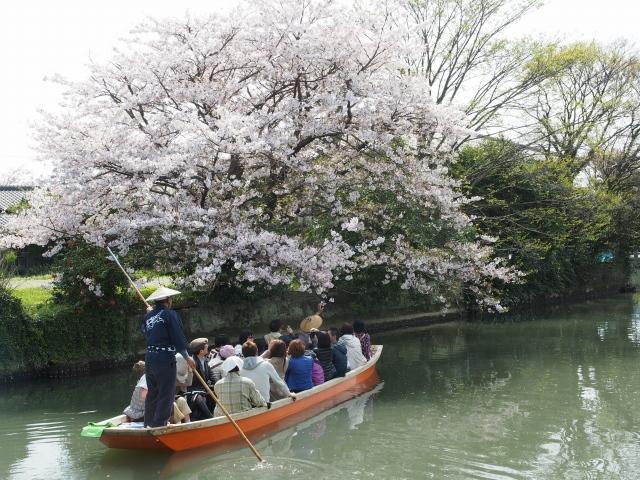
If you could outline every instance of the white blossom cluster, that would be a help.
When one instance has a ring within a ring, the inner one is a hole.
[[[460,241],[472,222],[460,209],[469,200],[461,196],[447,173],[447,146],[462,133],[460,113],[432,103],[425,78],[405,74],[404,59],[415,46],[385,3],[349,6],[327,1],[300,0],[289,2],[263,1],[246,3],[242,14],[144,24],[108,65],[95,65],[88,81],[68,85],[64,114],[44,116],[38,132],[43,155],[58,161],[52,180],[30,200],[33,208],[6,227],[5,244],[45,243],[78,234],[96,245],[109,245],[123,254],[139,245],[154,247],[160,261],[185,275],[180,280],[198,289],[212,288],[222,275],[251,290],[255,284],[294,285],[301,290],[323,293],[334,287],[335,278],[350,279],[353,273],[372,266],[382,267],[405,288],[429,294],[436,283],[462,281],[476,286],[481,303],[495,304],[487,289],[491,279],[513,280],[517,274],[498,263],[484,241]],[[430,245],[417,241],[403,226],[409,211],[421,212],[427,228],[445,228],[454,233],[451,241]]]
[[[101,297],[103,296],[102,287],[100,284],[96,284],[94,279],[86,277],[77,276],[77,279],[84,283],[87,287],[89,291],[93,293],[96,297]]]

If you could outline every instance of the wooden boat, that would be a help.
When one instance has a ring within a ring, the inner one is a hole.
[[[339,404],[327,410],[321,411],[312,417],[301,420],[292,418],[289,426],[276,432],[270,432],[255,444],[258,450],[266,459],[274,457],[283,458],[291,458],[296,456],[294,449],[300,439],[296,436],[300,434],[304,437],[311,435],[315,438],[321,437],[327,431],[320,426],[328,417],[338,414],[342,410],[348,412],[342,418],[346,423],[344,428],[357,428],[360,423],[365,421],[364,414],[365,407],[375,395],[383,389],[385,383],[381,381],[372,389]],[[193,476],[200,478],[209,478],[211,468],[211,458],[216,456],[216,461],[231,463],[242,462],[244,457],[252,459],[244,441],[237,441],[215,446],[209,446],[178,452],[166,452],[166,463],[162,463],[162,467],[156,467],[159,472],[159,478],[171,478],[175,475],[187,471]],[[307,429],[313,429],[314,434],[304,433]],[[121,450],[108,453],[129,453]],[[157,458],[162,462],[159,454]]]
[[[331,380],[309,390],[299,393],[295,401],[289,398],[273,402],[270,409],[258,408],[232,415],[248,437],[254,441],[273,433],[282,430],[372,389],[379,383],[376,366],[382,352],[382,345],[374,345],[372,359],[364,365],[350,372],[344,377]],[[140,449],[174,451],[182,451],[207,446],[217,446],[227,449],[242,446],[239,435],[226,417],[222,417],[154,428],[130,428],[125,425],[126,416],[122,415],[103,421],[115,425],[102,431],[100,441],[108,447],[123,449]]]

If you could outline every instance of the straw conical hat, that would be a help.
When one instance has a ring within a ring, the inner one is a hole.
[[[308,332],[313,328],[317,329],[322,325],[323,319],[319,315],[315,314],[307,317],[301,321],[300,325],[300,329],[304,332]]]
[[[181,293],[182,292],[165,287],[160,287],[151,294],[146,300],[148,302],[162,300]]]

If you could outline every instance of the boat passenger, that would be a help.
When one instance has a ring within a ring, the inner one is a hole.
[[[196,371],[206,380],[210,380],[210,376],[207,358],[209,348],[208,339],[203,337],[204,338],[197,338],[191,341],[188,347],[188,350],[195,362],[196,366]]]
[[[312,370],[312,382],[314,386],[320,385],[325,382],[324,372],[322,366],[315,355],[315,353],[311,351],[305,353],[306,355],[311,357],[313,361]]]
[[[160,287],[147,298],[147,302],[155,301],[155,307],[149,312],[145,316],[141,329],[147,340],[147,351],[145,357],[146,377],[148,392],[145,404],[144,425],[150,427],[156,427],[165,426],[170,419],[174,402],[176,383],[176,371],[175,352],[179,353],[184,357],[191,368],[195,368],[195,361],[187,354],[187,343],[182,328],[182,323],[177,313],[172,308],[172,297],[180,292],[164,287]]]
[[[313,388],[312,374],[313,366],[313,359],[309,356],[304,355],[305,351],[305,346],[302,340],[298,339],[292,341],[288,346],[289,362],[285,375],[285,379],[290,391],[296,393]]]
[[[239,413],[257,407],[270,407],[270,403],[265,400],[257,389],[255,384],[251,379],[240,376],[239,370],[243,365],[243,360],[234,355],[226,359],[222,365],[222,369],[226,374],[224,378],[217,382],[214,387],[214,391],[220,402],[230,414]],[[217,404],[214,411],[215,416],[220,416],[225,415]]]
[[[193,371],[188,365],[186,361],[180,354],[176,354],[176,394],[181,395],[186,395],[188,388],[192,385],[193,381]]]
[[[278,398],[284,398],[288,396],[296,397],[291,394],[287,385],[280,377],[273,366],[267,361],[258,355],[258,350],[255,343],[248,341],[243,346],[243,351],[244,361],[243,366],[240,370],[240,376],[251,379],[255,383],[256,387],[264,399],[273,401],[269,393],[272,389],[276,391]]]
[[[193,412],[192,420],[198,420],[212,418],[214,405],[213,399],[208,395],[200,381],[196,380],[188,388],[187,400],[189,405]],[[189,343],[189,350],[196,365],[195,369],[208,386],[213,386],[214,383],[212,379],[206,358],[208,350],[208,339],[204,338],[198,338]]]
[[[258,355],[262,355],[265,351],[266,352],[268,347],[266,342],[265,342],[264,338],[260,337],[259,337],[254,340],[254,342],[258,350]]]
[[[235,346],[235,355],[242,357],[242,345],[247,341],[253,341],[253,333],[249,330],[244,330],[240,333],[238,342]]]
[[[316,314],[308,316],[301,321],[300,326],[300,331],[298,335],[298,339],[302,340],[305,346],[305,349],[310,350],[316,346],[313,343],[311,333],[315,331],[322,325],[323,321],[321,315],[323,312],[324,307],[324,303],[322,301],[318,306],[318,310]]]
[[[284,379],[286,370],[288,365],[287,350],[287,344],[281,339],[277,339],[272,341],[267,351],[262,354],[262,357],[267,360],[272,364],[281,378]]]
[[[335,377],[344,377],[348,369],[347,354],[346,346],[338,343],[339,333],[337,328],[332,327],[327,332],[331,341],[332,359],[333,364],[336,369]]]
[[[354,336],[360,341],[362,353],[366,360],[370,360],[371,356],[371,341],[369,333],[366,330],[364,322],[361,320],[356,320],[353,324]]]
[[[349,369],[352,370],[364,365],[367,361],[362,352],[360,341],[353,335],[354,331],[352,325],[348,323],[344,323],[340,330],[341,335],[337,343],[345,346],[347,350],[347,360]]]
[[[282,321],[275,319],[269,323],[269,328],[270,332],[268,334],[264,335],[264,339],[268,346],[269,346],[272,340],[280,339],[282,335],[281,331],[282,327]]]
[[[316,332],[317,346],[314,350],[315,355],[323,370],[324,378],[324,382],[331,380],[336,375],[336,369],[333,363],[333,352],[331,346],[330,336],[325,332]]]
[[[235,355],[235,348],[231,345],[225,345],[220,348],[219,355],[220,362],[215,365],[211,370],[211,377],[214,384],[224,377],[225,373],[222,367],[222,363],[228,358]]]
[[[221,358],[219,353],[221,348],[226,345],[230,344],[229,336],[222,334],[218,335],[214,338],[214,345],[210,355],[209,363],[209,367],[212,371],[216,367],[222,364],[225,359]]]
[[[136,374],[141,375],[135,387],[131,397],[130,404],[124,409],[123,414],[127,416],[127,422],[139,422],[144,421],[144,411],[145,401],[148,392],[145,371],[145,361],[138,361],[133,366],[133,370]]]
[[[287,351],[287,347],[284,341],[280,339],[276,339],[271,342],[268,351],[263,354],[263,356],[274,368],[281,379],[284,380],[286,371],[288,364]],[[281,396],[280,389],[276,388],[272,385],[270,389],[270,394],[271,402],[285,397]]]
[[[176,395],[174,401],[174,406],[171,423],[175,424],[184,422],[185,423],[190,421],[192,411],[187,401],[186,396],[188,389],[192,384],[193,380],[193,371],[188,365],[185,359],[180,354],[176,354]]]
[[[138,361],[133,368],[134,372],[141,375],[134,389],[129,406],[126,407],[123,412],[127,417],[127,422],[143,422],[144,418],[145,400],[147,396],[148,392],[145,373],[145,361]],[[190,419],[189,415],[191,411],[186,401],[183,397],[179,396],[175,398],[170,423],[179,423],[182,421],[188,422]]]

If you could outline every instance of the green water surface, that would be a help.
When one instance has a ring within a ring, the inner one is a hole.
[[[67,380],[44,381],[3,388],[0,392],[0,478],[25,479],[144,479],[149,478],[204,479],[226,478],[263,479],[303,478],[316,479],[427,479],[529,479],[640,478],[640,307],[630,296],[584,303],[560,309],[530,321],[475,324],[452,324],[375,336],[373,340],[386,346],[378,369],[383,383],[370,393],[259,442],[256,447],[267,457],[267,465],[257,465],[248,449],[217,456],[206,450],[181,455],[108,450],[96,440],[78,436],[85,423],[118,414],[127,403],[136,378],[126,370]]]

